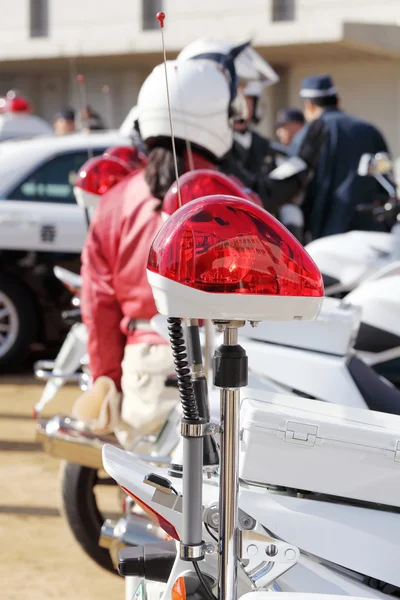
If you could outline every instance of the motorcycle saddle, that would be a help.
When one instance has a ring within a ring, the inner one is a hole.
[[[400,415],[400,391],[384,379],[383,379],[372,369],[361,360],[353,355],[348,364],[348,368],[349,372],[366,403],[369,409],[390,414]]]
[[[339,280],[336,278],[326,274],[322,273],[322,276],[325,289],[335,285],[340,284],[340,280]]]
[[[377,353],[386,351],[400,346],[400,337],[395,334],[362,322],[360,326],[356,341],[354,345],[355,349],[366,352]]]

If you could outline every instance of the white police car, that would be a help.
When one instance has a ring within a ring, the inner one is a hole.
[[[53,274],[53,266],[59,265],[78,272],[80,265],[80,256],[87,229],[86,219],[82,210],[76,203],[73,193],[73,184],[78,170],[88,158],[88,149],[95,156],[103,153],[107,147],[130,144],[129,138],[117,132],[104,132],[87,134],[79,133],[61,137],[44,137],[21,141],[11,141],[0,144],[0,370],[5,371],[19,366],[33,345],[58,343],[65,331],[61,318],[61,310],[69,305],[69,295]]]

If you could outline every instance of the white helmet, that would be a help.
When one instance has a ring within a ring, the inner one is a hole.
[[[215,157],[220,158],[230,150],[233,140],[233,133],[229,123],[230,89],[228,80],[219,66],[209,60],[197,60],[195,61],[167,61],[166,65],[174,136],[178,139],[186,140],[211,152]],[[158,137],[171,137],[170,122],[166,86],[164,63],[156,67],[143,83],[138,96],[138,117],[140,132],[143,141]]]
[[[263,90],[265,86],[262,81],[249,81],[249,82],[245,84],[243,91],[243,92],[245,96],[249,96],[257,98],[261,98]]]
[[[178,56],[178,60],[186,60],[192,58],[207,58],[221,63],[221,57],[227,57],[232,54],[237,77],[241,82],[256,81],[263,82],[264,86],[273,85],[279,81],[279,77],[272,67],[262,57],[259,53],[252,48],[249,42],[239,45],[235,45],[225,41],[209,39],[199,39],[187,45]]]
[[[132,107],[119,129],[120,134],[125,137],[129,137],[132,133],[134,131],[135,123],[137,119],[138,113],[138,108],[136,105]]]

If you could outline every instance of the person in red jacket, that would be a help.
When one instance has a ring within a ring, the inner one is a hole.
[[[178,390],[165,386],[165,378],[174,372],[172,353],[168,342],[151,329],[149,321],[157,312],[146,274],[147,258],[151,244],[162,224],[161,210],[163,197],[176,179],[172,152],[168,106],[165,89],[164,65],[159,65],[150,75],[141,88],[138,100],[140,134],[149,151],[147,168],[127,177],[102,197],[96,209],[82,255],[82,318],[88,329],[88,351],[94,384],[92,390],[82,395],[75,404],[74,415],[84,420],[99,432],[115,431],[123,445],[128,446],[140,435],[151,433],[160,426],[178,399]],[[179,173],[198,168],[215,168],[215,162],[231,148],[233,136],[228,116],[231,97],[229,81],[220,67],[210,60],[181,62],[168,61],[167,68],[172,115]]]
[[[161,426],[169,412],[178,400],[177,389],[165,387],[165,378],[174,372],[172,353],[167,342],[151,329],[149,321],[157,312],[146,274],[147,258],[151,244],[162,224],[161,208],[164,196],[176,179],[175,167],[171,144],[170,119],[166,91],[164,65],[158,65],[146,80],[140,91],[138,101],[138,121],[141,138],[147,147],[148,161],[145,169],[128,176],[101,197],[93,218],[82,256],[82,316],[88,330],[88,351],[94,384],[92,390],[79,397],[74,407],[74,415],[88,423],[96,432],[114,431],[126,448],[140,435],[151,433]],[[217,169],[233,144],[232,115],[235,90],[232,79],[222,65],[208,59],[166,62],[170,100],[179,174],[198,168]],[[269,180],[270,192],[274,197],[291,185],[295,194],[303,183],[296,170],[289,169],[289,174],[281,174]],[[298,153],[304,160],[304,172],[307,173],[308,157],[316,154],[312,131]]]

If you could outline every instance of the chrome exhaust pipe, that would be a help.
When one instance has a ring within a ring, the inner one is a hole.
[[[116,521],[108,519],[104,522],[101,531],[99,541],[101,547],[109,550],[115,568],[118,568],[118,554],[120,549],[135,546],[141,546],[161,541],[165,538],[165,533],[161,528],[151,521],[144,515],[131,514]]]
[[[54,457],[97,469],[102,469],[102,447],[107,443],[122,448],[114,434],[103,436],[93,433],[84,422],[70,416],[58,415],[46,421],[39,419],[36,430],[36,439],[42,446],[45,452]],[[135,452],[136,458],[159,466],[170,465],[170,456],[160,456],[156,454],[143,454]]]
[[[81,421],[69,416],[58,415],[47,421],[39,421],[36,430],[36,440],[41,443],[44,451],[51,456],[96,469],[102,469],[102,448],[105,443],[111,444],[121,447],[114,435],[106,436],[100,436],[95,434]]]
[[[89,380],[90,378],[87,374],[79,372],[64,372],[60,370],[56,370],[55,365],[55,361],[48,361],[45,360],[41,361],[37,361],[34,365],[34,374],[37,380],[46,381],[53,379],[63,380],[63,383],[71,382],[74,383],[80,383],[82,379]]]
[[[55,367],[56,361],[54,360],[39,360],[34,363],[34,368],[35,376],[37,371],[47,370],[48,371],[52,371]]]

